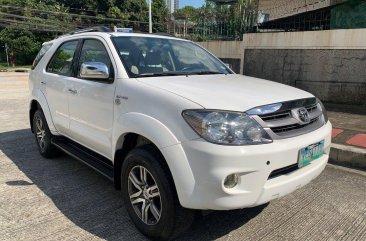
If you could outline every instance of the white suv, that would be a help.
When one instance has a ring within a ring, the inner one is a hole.
[[[320,174],[326,165],[329,155],[331,139],[331,126],[322,103],[311,94],[289,86],[260,79],[235,74],[223,63],[207,51],[193,42],[166,36],[111,32],[104,28],[71,33],[44,44],[34,63],[30,76],[30,125],[35,135],[40,153],[47,158],[56,155],[60,149],[83,162],[113,181],[117,189],[121,189],[124,202],[132,221],[143,234],[154,239],[171,239],[189,227],[195,214],[194,210],[226,210],[257,206],[288,194],[305,185]]]

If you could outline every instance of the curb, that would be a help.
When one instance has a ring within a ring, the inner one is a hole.
[[[30,69],[0,69],[0,72],[14,72],[25,73],[29,73],[30,71]]]
[[[332,143],[331,148],[329,162],[330,163],[337,165],[353,168],[362,170],[366,170],[366,149],[359,148],[355,147]]]

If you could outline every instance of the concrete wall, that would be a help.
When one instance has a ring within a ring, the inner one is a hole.
[[[246,49],[245,56],[244,73],[247,75],[271,80],[283,83],[303,89],[312,93],[324,101],[348,104],[358,104],[356,105],[366,104],[366,50],[348,50],[334,49],[330,50],[314,49]]]
[[[211,41],[207,42],[199,42],[200,45],[207,49],[216,56],[220,58],[224,63],[227,63],[231,65],[233,70],[238,74],[243,73],[243,66],[242,64],[244,60],[244,51],[243,42],[241,41]]]
[[[245,34],[242,42],[208,42],[201,44],[222,59],[229,58],[240,59],[241,67],[239,73],[251,76],[272,80],[294,86],[309,91],[324,101],[343,104],[366,105],[366,29],[354,29],[350,30],[336,30],[305,32],[289,32]]]

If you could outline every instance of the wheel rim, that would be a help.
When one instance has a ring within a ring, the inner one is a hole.
[[[151,174],[145,167],[140,166],[136,166],[131,169],[129,174],[128,181],[128,190],[130,201],[132,205],[135,212],[142,222],[148,225],[154,225],[159,222],[161,216],[162,210],[162,206],[160,194],[159,189],[156,182],[154,178]]]
[[[44,150],[46,145],[45,138],[46,134],[43,122],[41,118],[37,117],[36,120],[36,135],[39,146],[42,149],[40,150]]]

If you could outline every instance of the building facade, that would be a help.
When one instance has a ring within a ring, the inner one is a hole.
[[[258,0],[258,9],[262,14],[266,14],[268,20],[273,20],[290,16],[294,15],[327,7],[345,2],[345,0],[288,0]]]
[[[179,0],[165,0],[166,5],[170,13],[174,13],[179,7]]]

